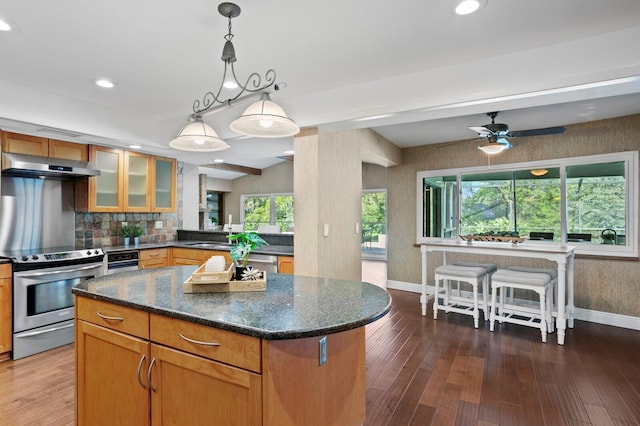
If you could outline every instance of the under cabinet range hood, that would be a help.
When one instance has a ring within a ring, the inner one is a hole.
[[[71,179],[79,179],[85,177],[96,176],[100,176],[100,171],[94,168],[87,162],[29,155],[12,153],[2,153],[2,174],[21,177],[42,178]]]

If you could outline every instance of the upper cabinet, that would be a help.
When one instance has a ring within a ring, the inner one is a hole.
[[[177,178],[176,159],[157,157],[152,157],[152,201],[152,211],[157,212],[174,212],[176,208],[176,176]]]
[[[6,152],[56,158],[83,161],[88,161],[89,155],[89,150],[88,145],[84,144],[68,142],[40,137],[7,132],[2,131],[2,151]]]
[[[123,195],[123,173],[124,153],[122,150],[91,145],[90,150],[90,160],[101,172],[100,176],[93,177],[77,182],[76,186],[75,197],[76,211],[99,212],[120,212],[124,211]]]
[[[150,195],[151,197],[150,182],[150,156],[136,152],[124,151],[124,189],[125,199],[124,210],[132,212],[149,212],[151,204]]]
[[[91,146],[90,153],[90,160],[101,172],[100,176],[92,177],[78,183],[76,187],[76,211],[95,212],[174,212],[176,203],[176,160],[134,152],[97,146]]]

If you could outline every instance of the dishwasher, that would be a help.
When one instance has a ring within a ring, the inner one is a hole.
[[[123,251],[113,252],[107,254],[107,275],[111,274],[129,271],[137,271],[139,268],[139,254],[138,250],[127,250]]]
[[[260,270],[270,273],[277,273],[277,256],[268,255],[264,255],[251,253],[249,255],[247,263],[253,267]]]

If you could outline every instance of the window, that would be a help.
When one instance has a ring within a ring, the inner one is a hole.
[[[560,189],[559,168],[545,169],[544,175],[536,176],[537,170],[504,171],[461,176],[461,219],[460,234],[464,235],[506,231],[528,236],[532,233],[553,233],[556,240],[560,241]]]
[[[632,213],[638,211],[638,152],[624,152],[604,155],[494,166],[489,170],[479,167],[456,170],[445,170],[418,173],[417,242],[425,242],[430,238],[455,238],[459,235],[510,232],[534,240],[569,242],[577,247],[576,253],[600,255],[638,256],[637,241],[638,217]]]
[[[261,194],[259,195],[243,195],[241,198],[241,220],[246,231],[257,230],[259,225],[278,225],[282,233],[285,232],[293,231],[293,194]]]

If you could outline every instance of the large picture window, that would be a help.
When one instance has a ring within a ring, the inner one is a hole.
[[[431,238],[456,238],[460,235],[481,234],[517,234],[532,241],[576,244],[578,253],[599,255],[638,256],[637,242],[638,216],[632,212],[638,212],[638,152],[624,152],[604,155],[494,166],[489,171],[485,168],[472,168],[418,173],[418,208],[417,212],[418,230],[417,242],[426,242]]]

